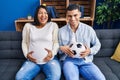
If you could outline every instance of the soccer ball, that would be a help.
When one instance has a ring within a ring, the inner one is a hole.
[[[80,53],[84,51],[85,51],[85,47],[82,43],[78,42],[74,42],[76,43],[71,43],[69,46],[71,50],[72,50],[74,54],[74,58],[81,58]]]

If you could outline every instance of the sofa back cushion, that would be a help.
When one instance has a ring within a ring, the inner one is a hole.
[[[99,53],[94,56],[98,57],[108,57],[112,56],[112,55],[114,52],[120,40],[120,29],[103,29],[99,30],[95,30],[98,37],[101,43],[101,48],[99,52],[97,52]]]
[[[16,59],[16,58],[18,59],[21,58],[19,59],[23,58],[21,59],[25,58],[22,52],[21,44],[22,36],[21,32],[11,31],[0,31],[0,59]]]
[[[21,32],[11,31],[0,31],[0,59],[17,59],[15,58],[20,59],[25,59],[25,58],[22,51],[21,44],[22,38],[22,34]],[[96,57],[108,57],[112,56],[112,55],[114,52],[120,40],[120,29],[100,29],[102,30],[98,29],[100,30],[95,30],[98,37],[101,43],[101,48],[99,52],[94,56]]]

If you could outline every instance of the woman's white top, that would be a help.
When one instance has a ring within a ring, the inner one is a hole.
[[[53,58],[55,54],[56,56],[59,47],[58,42],[58,36],[57,38],[58,32],[58,27],[56,23],[52,22],[48,22],[43,28],[38,28],[35,26],[29,23],[26,23],[23,30],[23,37],[22,46],[23,52],[25,56],[26,57],[29,52],[33,51],[33,52],[32,56],[36,59],[38,64],[42,64],[47,63],[42,60],[47,56],[48,52],[44,49],[46,48],[52,51],[53,57],[51,58]]]

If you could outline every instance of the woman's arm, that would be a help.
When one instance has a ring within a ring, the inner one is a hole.
[[[22,34],[22,48],[24,56],[27,58],[28,51],[29,45],[29,30],[28,26],[29,28],[29,23],[26,23],[23,29]]]
[[[58,38],[58,29],[59,29],[57,24],[54,24],[55,28],[54,26],[53,37],[53,46],[52,51],[53,55],[56,55],[58,51],[59,47]]]

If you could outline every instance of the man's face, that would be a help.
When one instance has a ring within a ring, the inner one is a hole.
[[[79,21],[81,14],[79,10],[77,9],[71,11],[67,11],[66,16],[66,20],[67,18],[68,23],[70,23],[70,26],[73,27],[77,27],[79,23]]]

